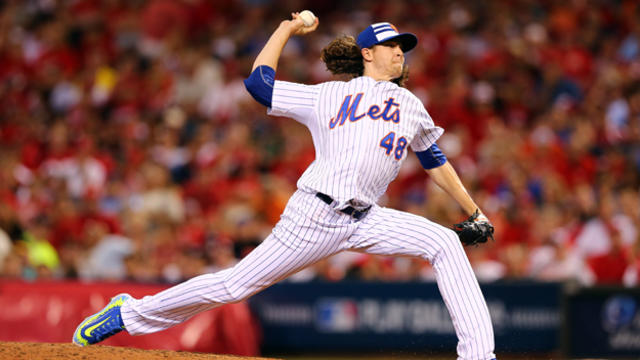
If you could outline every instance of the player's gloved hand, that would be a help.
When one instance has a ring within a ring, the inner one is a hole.
[[[457,234],[461,241],[465,245],[475,245],[486,242],[490,238],[494,240],[493,236],[494,228],[487,218],[477,210],[476,210],[474,214],[464,221],[460,223],[454,224],[453,229]]]

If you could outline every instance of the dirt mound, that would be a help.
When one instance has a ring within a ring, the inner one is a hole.
[[[245,357],[197,353],[182,352],[159,350],[145,350],[121,347],[106,346],[98,345],[86,347],[79,347],[73,344],[51,343],[32,343],[10,342],[0,342],[0,360],[74,360],[112,360],[117,359],[140,360],[163,360],[167,359],[188,360],[267,360],[267,358]]]

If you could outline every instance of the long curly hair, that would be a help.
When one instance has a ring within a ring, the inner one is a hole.
[[[364,66],[363,59],[360,48],[357,44],[353,36],[344,35],[335,39],[322,49],[321,55],[321,59],[325,64],[328,70],[333,74],[338,76],[343,75],[350,79],[357,77],[362,76],[364,71]],[[403,71],[401,76],[395,79],[390,80],[403,88],[408,78],[408,68],[406,64],[403,67]]]

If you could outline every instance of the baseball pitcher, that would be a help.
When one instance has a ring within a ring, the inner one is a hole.
[[[84,320],[78,327],[72,341],[82,346],[96,343],[122,330],[134,335],[153,333],[183,322],[195,314],[224,304],[239,302],[314,263],[342,251],[356,251],[371,254],[418,257],[429,261],[435,270],[439,289],[450,314],[459,340],[457,351],[459,359],[489,360],[495,358],[493,329],[486,304],[462,245],[485,242],[493,234],[493,227],[466,191],[455,171],[436,144],[444,129],[436,126],[420,101],[402,86],[407,74],[403,55],[417,45],[416,35],[400,32],[390,23],[382,22],[368,26],[356,38],[345,36],[337,38],[323,49],[321,56],[331,73],[351,76],[351,80],[308,85],[275,80],[278,61],[283,48],[291,36],[309,34],[319,26],[318,18],[307,27],[297,12],[279,25],[255,60],[251,74],[245,81],[246,88],[256,100],[267,107],[270,115],[288,117],[305,125],[310,130],[317,156],[297,182],[297,191],[293,194],[272,233],[254,250],[233,267],[216,273],[202,275],[154,295],[137,300],[126,294],[117,295],[102,311]],[[380,206],[376,203],[397,174],[410,149],[416,154],[428,175],[456,201],[471,217],[452,230],[416,215]]]

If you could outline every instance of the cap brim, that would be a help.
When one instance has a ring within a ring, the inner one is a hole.
[[[416,47],[418,40],[416,36],[414,34],[410,33],[401,33],[401,34],[389,38],[384,40],[385,41],[389,41],[393,40],[398,42],[402,45],[401,46],[402,51],[406,53]]]

